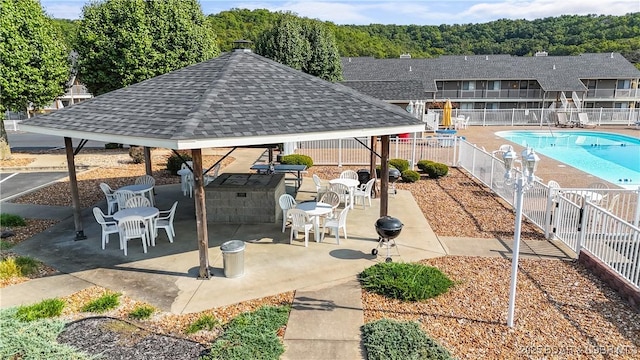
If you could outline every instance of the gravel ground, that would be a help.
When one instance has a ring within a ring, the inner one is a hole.
[[[427,333],[452,351],[460,359],[640,359],[640,315],[623,302],[619,296],[576,262],[553,260],[521,260],[515,318],[515,328],[511,329],[505,325],[509,290],[510,260],[499,258],[458,257],[449,256],[422,261],[439,268],[457,283],[446,295],[420,303],[405,303],[362,292],[365,322],[383,318],[418,321]],[[454,236],[484,238],[513,238],[513,210],[480,184],[459,170],[452,169],[449,176],[438,180],[426,180],[413,184],[398,184],[398,188],[411,191],[437,236]],[[202,313],[181,315],[157,313],[149,320],[131,322],[152,334],[156,333],[184,338],[183,346],[191,346],[193,340],[205,345],[218,335],[218,331],[204,331],[188,336],[184,334],[185,327],[203,314],[210,314],[225,322],[239,313],[257,308],[263,304],[291,303],[293,296],[292,292],[221,308],[211,309]],[[115,159],[102,159],[102,168],[85,173],[80,183],[83,206],[90,206],[103,199],[97,183],[104,181],[113,186],[131,182],[131,178],[144,173],[143,166],[114,163]],[[66,299],[71,303],[63,316],[75,321],[93,315],[79,312],[81,305],[107,291],[96,287],[75,294]],[[120,308],[104,315],[125,320],[129,312],[141,303],[122,297]],[[43,196],[54,192],[45,190],[18,201],[57,205],[68,200]],[[325,179],[333,178],[348,167],[317,167],[310,168],[309,177],[313,172]],[[109,319],[74,323],[92,333],[114,321]],[[143,344],[167,349],[166,357],[158,352],[156,358],[171,358],[169,341],[174,339],[152,335],[156,345]],[[522,239],[544,240],[541,232],[526,222],[523,227]],[[154,175],[159,183],[180,180],[155,169],[163,161],[160,157],[154,165]],[[89,337],[87,344],[78,340],[74,345],[86,348],[95,343],[95,338]],[[67,189],[63,182],[59,191]]]

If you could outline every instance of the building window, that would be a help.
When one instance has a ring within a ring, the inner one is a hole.
[[[473,110],[474,108],[474,104],[472,103],[460,103],[460,110]]]
[[[614,103],[614,108],[621,109],[627,109],[628,107],[628,103],[621,103],[618,102]]]
[[[475,81],[463,81],[462,88],[462,90],[475,90]]]
[[[488,110],[497,110],[499,108],[498,103],[486,103],[485,109],[486,108]]]
[[[617,89],[630,89],[630,80],[618,80],[617,83]]]
[[[500,81],[488,81],[487,84],[487,90],[493,91],[497,91],[500,90]]]

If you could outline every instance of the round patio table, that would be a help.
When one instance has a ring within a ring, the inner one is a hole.
[[[349,190],[349,206],[352,210],[354,207],[354,194],[356,189],[360,184],[359,180],[342,178],[337,178],[335,179],[329,180],[330,185],[331,184],[341,184],[347,186]]]
[[[121,187],[116,190],[126,190],[131,191],[139,195],[147,197],[150,201],[152,206],[153,204],[154,206],[153,188],[154,186],[150,184],[135,184],[131,185],[128,185]]]
[[[333,207],[329,204],[321,202],[304,202],[296,205],[295,209],[300,209],[306,212],[310,216],[314,217],[314,238],[316,242],[320,242],[319,227],[319,222],[320,217],[325,216],[329,214],[333,211]]]
[[[128,208],[120,210],[113,214],[113,220],[118,221],[128,216],[141,216],[145,220],[147,229],[147,236],[151,246],[155,246],[155,237],[156,233],[155,228],[155,220],[159,214],[159,209],[155,207],[137,207],[133,208]]]

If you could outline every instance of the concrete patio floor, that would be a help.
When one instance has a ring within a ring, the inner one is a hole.
[[[348,240],[341,238],[341,244],[337,245],[334,237],[327,236],[324,242],[316,243],[311,237],[308,248],[304,248],[303,233],[289,245],[289,228],[285,233],[281,233],[281,223],[253,225],[208,225],[210,266],[212,277],[206,281],[197,279],[199,261],[198,255],[194,203],[193,199],[183,196],[178,185],[157,186],[156,202],[159,209],[168,209],[176,199],[179,203],[174,224],[177,236],[173,243],[169,243],[163,230],[146,255],[138,241],[130,241],[127,257],[119,248],[117,236],[113,235],[105,250],[101,250],[101,230],[89,209],[83,210],[84,231],[88,239],[74,242],[75,231],[72,218],[68,218],[45,232],[37,235],[13,248],[16,253],[32,256],[58,269],[62,274],[9,287],[1,290],[2,307],[36,302],[42,299],[71,293],[92,285],[101,286],[151,304],[162,310],[177,314],[197,312],[207,309],[331,282],[353,276],[369,266],[386,260],[386,247],[381,248],[377,256],[371,255],[371,250],[376,247],[378,238],[374,225],[379,216],[379,199],[374,199],[373,206],[365,209],[359,206],[349,212],[347,222]],[[390,253],[393,261],[411,261],[447,255],[446,249],[431,229],[411,194],[405,190],[389,198],[389,215],[400,219],[405,226]],[[237,278],[225,278],[223,272],[223,258],[219,245],[230,240],[243,240],[246,244],[244,256],[244,276]],[[297,195],[297,201],[311,200],[316,194],[312,179],[305,179]]]

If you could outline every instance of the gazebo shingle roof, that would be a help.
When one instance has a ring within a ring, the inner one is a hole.
[[[23,127],[26,131],[93,140],[178,149],[254,145],[291,141],[381,135],[421,131],[425,125],[398,107],[363,94],[340,84],[331,83],[288,67],[247,51],[233,51],[213,59],[187,67],[110,92],[61,110],[25,121]]]

